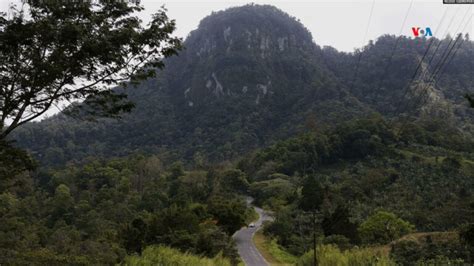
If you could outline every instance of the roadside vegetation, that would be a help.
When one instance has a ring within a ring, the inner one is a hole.
[[[230,266],[231,264],[229,260],[224,258],[219,254],[212,259],[186,253],[183,253],[177,250],[170,248],[162,246],[150,246],[145,249],[140,256],[130,256],[126,257],[124,263],[121,265],[134,266],[151,265],[174,266],[178,265],[183,266],[194,266],[198,265],[203,266]]]
[[[255,153],[252,158],[242,159],[237,166],[249,176],[250,192],[255,198],[255,202],[274,211],[276,220],[264,228],[265,241],[261,241],[270,255],[273,246],[294,257],[301,258],[301,263],[305,263],[304,257],[311,256],[312,242],[315,233],[324,254],[336,254],[326,258],[321,254],[321,260],[340,258],[342,265],[363,265],[370,261],[358,261],[359,257],[371,258],[382,265],[389,263],[413,264],[470,262],[473,252],[470,242],[474,216],[473,179],[473,154],[464,149],[473,145],[472,141],[459,135],[445,135],[441,128],[434,132],[427,128],[417,127],[416,131],[405,132],[396,136],[394,127],[380,118],[353,121],[324,132],[306,134],[281,142]],[[403,238],[417,232],[427,237],[417,241]],[[458,142],[449,148],[436,144],[447,138],[452,138],[447,142]],[[433,232],[457,236],[445,239],[432,236]],[[278,252],[273,252],[275,259],[281,262],[286,260],[278,260]]]

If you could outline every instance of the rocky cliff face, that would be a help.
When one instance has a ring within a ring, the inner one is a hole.
[[[319,57],[320,49],[315,45],[309,32],[297,21],[281,11],[271,6],[259,6],[249,5],[216,13],[202,20],[198,28],[190,34],[185,43],[186,49],[180,56],[169,61],[170,71],[179,73],[171,78],[172,89],[177,95],[182,94],[183,104],[191,108],[203,104],[208,104],[220,98],[237,98],[241,101],[249,101],[256,105],[260,104],[275,94],[287,92],[288,87],[300,83],[309,83],[312,77],[316,74],[315,64]],[[296,85],[292,90],[298,89]]]

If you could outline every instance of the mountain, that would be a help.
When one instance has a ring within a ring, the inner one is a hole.
[[[444,51],[451,39],[446,40],[384,36],[353,53],[338,52],[335,48],[318,46],[308,30],[296,19],[274,7],[265,5],[246,5],[214,13],[202,20],[197,29],[190,33],[185,42],[186,49],[177,56],[166,61],[166,68],[157,77],[129,90],[129,98],[136,103],[137,108],[119,120],[100,119],[96,122],[77,120],[61,114],[30,125],[18,131],[14,137],[20,146],[27,148],[42,162],[52,165],[61,164],[71,160],[80,161],[89,156],[122,156],[136,152],[157,153],[190,161],[221,161],[237,157],[255,149],[304,131],[331,126],[339,122],[378,113],[388,118],[395,118],[402,115],[423,121],[435,119],[446,121],[443,125],[460,134],[472,134],[474,113],[464,101],[465,88],[473,87],[474,68],[473,43],[467,37],[463,39],[457,55],[444,70],[441,78],[434,87],[426,78],[416,82],[417,86],[408,86],[411,77],[430,42],[440,46],[439,51]],[[429,52],[428,57],[433,56],[432,65],[425,64],[421,67],[428,75],[435,72],[436,63],[441,62],[439,53]],[[417,96],[428,91],[426,102]]]

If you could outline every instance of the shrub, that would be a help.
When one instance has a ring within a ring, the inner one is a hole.
[[[338,247],[339,249],[344,250],[349,249],[352,245],[350,244],[350,240],[346,237],[342,235],[330,235],[323,240],[323,243],[327,245],[334,245]]]
[[[324,245],[318,246],[317,253],[317,257],[319,265],[330,266],[363,266],[367,265],[376,266],[381,266],[396,265],[389,257],[378,250],[370,248],[355,248],[344,251],[339,250],[335,245]],[[313,265],[313,251],[311,250],[303,255],[297,262],[297,266],[309,266]]]
[[[197,265],[206,266],[230,266],[231,264],[228,260],[219,255],[214,258],[206,258],[181,252],[175,249],[163,246],[148,246],[143,252],[141,256],[129,256],[125,258],[124,265],[152,265],[173,266],[177,265],[186,266],[193,266]]]
[[[359,227],[359,232],[362,242],[368,244],[385,244],[392,241],[397,239],[404,235],[409,233],[413,231],[414,226],[407,222],[399,218],[394,214],[388,212],[380,211],[369,217]]]

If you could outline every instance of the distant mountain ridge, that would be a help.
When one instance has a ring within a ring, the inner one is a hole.
[[[88,156],[121,156],[136,152],[165,153],[172,157],[199,160],[222,161],[240,156],[254,149],[306,130],[376,113],[391,118],[403,114],[421,119],[441,118],[470,135],[474,131],[473,122],[474,114],[462,97],[468,88],[472,88],[474,76],[474,44],[466,38],[436,87],[428,86],[406,86],[430,40],[422,38],[413,39],[402,37],[389,66],[388,58],[397,40],[396,36],[383,36],[362,49],[358,68],[359,53],[341,53],[330,47],[321,48],[314,41],[309,31],[294,18],[274,7],[265,5],[247,5],[217,12],[203,19],[196,30],[190,33],[185,42],[186,49],[178,56],[167,60],[165,70],[155,79],[147,81],[135,89],[130,89],[129,96],[137,105],[136,109],[119,120],[101,120],[96,123],[74,120],[61,114],[19,130],[15,136],[20,146],[28,148],[41,160],[50,164],[61,164],[72,159],[79,160]],[[400,108],[400,103],[417,100],[424,87],[430,90],[425,105]],[[430,70],[430,66],[424,65],[424,69]]]

